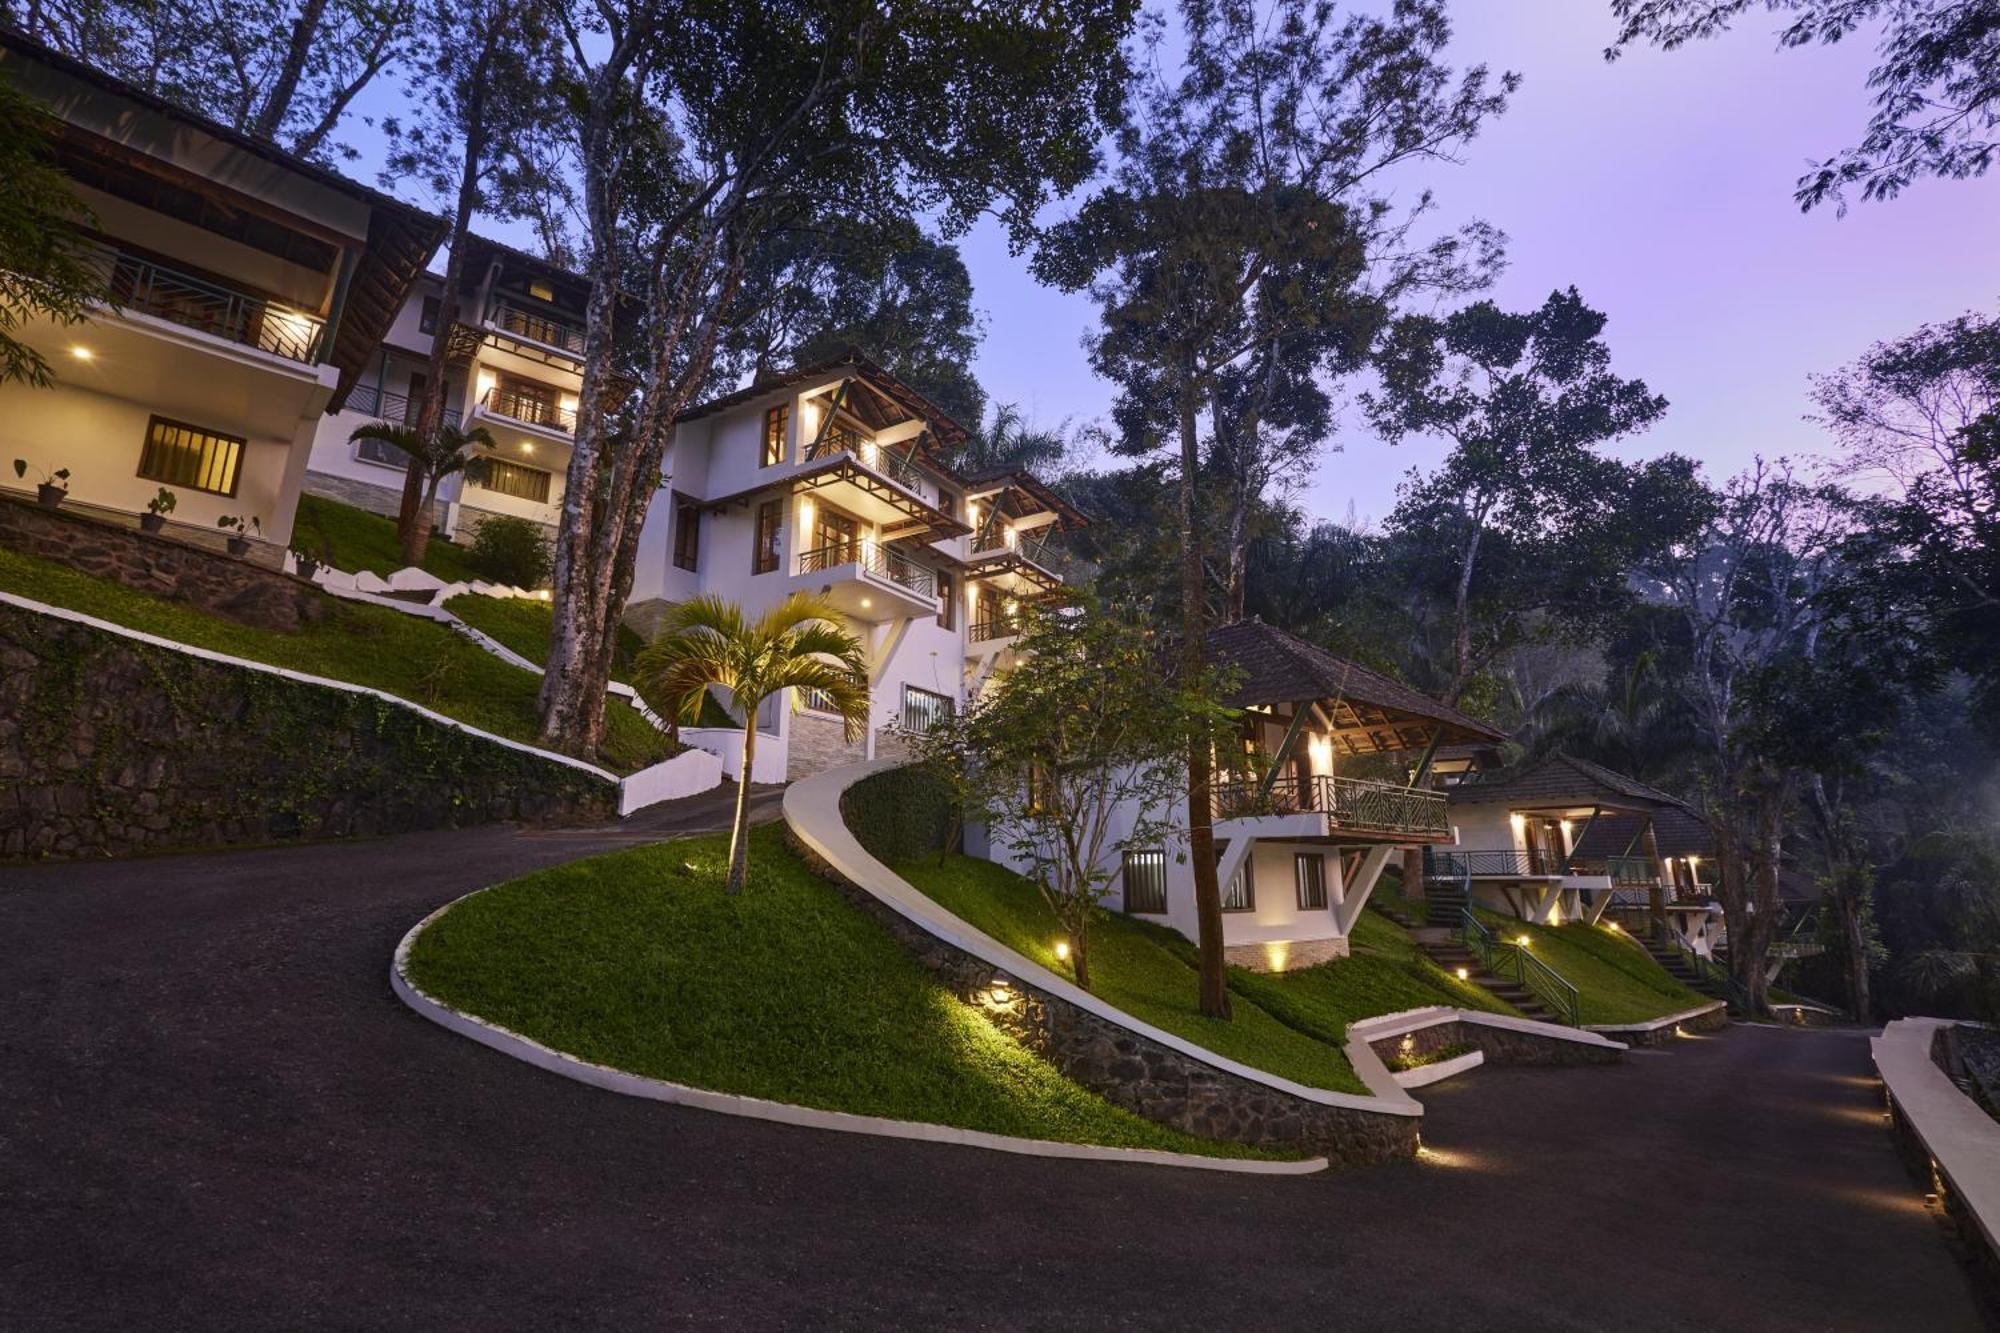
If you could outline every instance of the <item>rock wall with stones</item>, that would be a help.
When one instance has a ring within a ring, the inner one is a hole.
[[[1449,1049],[1469,1046],[1483,1051],[1487,1063],[1542,1066],[1570,1066],[1620,1063],[1624,1054],[1617,1049],[1514,1029],[1452,1020],[1370,1042],[1371,1048],[1392,1066],[1395,1059],[1430,1056]]]
[[[617,812],[615,784],[553,760],[495,744],[378,698],[311,685],[146,644],[68,621],[0,604],[0,859],[101,857],[180,848],[380,834],[501,821],[571,822],[607,820]]]
[[[188,604],[260,628],[289,632],[326,614],[323,595],[310,583],[246,559],[206,549],[167,535],[152,535],[112,521],[0,496],[0,544],[67,565],[89,575]]]
[[[837,767],[860,762],[864,757],[864,743],[860,741],[849,743],[845,737],[844,724],[837,720],[805,713],[794,713],[790,716],[787,755],[787,781],[795,781]]]
[[[1652,1027],[1645,1025],[1593,1025],[1592,1029],[1611,1039],[1636,1047],[1658,1047],[1670,1044],[1677,1038],[1677,1029],[1689,1032],[1704,1033],[1718,1031],[1728,1026],[1729,1020],[1726,1006],[1719,1004],[1713,1008],[1663,1027]]]
[[[852,883],[792,836],[790,842],[801,857],[887,930],[962,1001],[974,1005],[993,1022],[1075,1082],[1144,1117],[1190,1133],[1230,1142],[1323,1155],[1341,1165],[1365,1165],[1415,1155],[1421,1118],[1322,1104],[1224,1071],[1011,977],[1004,1002],[994,1000],[994,966],[930,934]]]

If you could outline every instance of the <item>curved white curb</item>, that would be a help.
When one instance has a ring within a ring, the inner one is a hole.
[[[1399,1084],[1407,1089],[1426,1086],[1439,1082],[1476,1067],[1484,1063],[1484,1051],[1474,1050],[1445,1060],[1433,1062],[1395,1073],[1395,1077]]]
[[[1689,1020],[1710,1015],[1718,1011],[1726,1011],[1727,1002],[1718,1000],[1656,1019],[1640,1022],[1585,1025],[1583,1030],[1611,1036],[1621,1033],[1648,1034],[1672,1027]]]
[[[632,1074],[583,1060],[492,1023],[454,1009],[421,990],[407,975],[408,954],[417,936],[447,910],[484,889],[439,908],[409,930],[396,947],[390,974],[392,990],[412,1010],[445,1028],[526,1063],[570,1079],[624,1095],[747,1118],[839,1132],[960,1145],[1029,1156],[1174,1167],[1246,1174],[1294,1176],[1317,1173],[1330,1167],[1326,1157],[1289,1161],[1226,1159],[1156,1150],[1113,1148],[1023,1138],[935,1124],[821,1110],[759,1098],[719,1092]]]
[[[1356,1072],[1375,1095],[1364,1096],[1310,1087],[1239,1063],[1137,1019],[971,926],[900,878],[862,847],[846,826],[840,811],[841,794],[860,779],[902,765],[902,760],[874,760],[822,772],[790,785],[784,793],[783,810],[788,826],[801,841],[847,879],[931,935],[1006,972],[1015,979],[1201,1063],[1248,1081],[1323,1105],[1397,1116],[1420,1117],[1423,1109],[1400,1088],[1374,1053],[1350,1041],[1346,1051]]]

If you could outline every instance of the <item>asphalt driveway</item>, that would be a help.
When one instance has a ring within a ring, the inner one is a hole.
[[[388,958],[402,932],[441,902],[509,875],[645,836],[723,824],[726,806],[711,798],[615,831],[471,830],[348,844],[0,872],[0,1329],[617,1328],[667,1327],[940,1328],[1960,1329],[1981,1327],[1967,1284],[1891,1150],[1860,1035],[1743,1027],[1604,1070],[1484,1071],[1427,1091],[1427,1161],[1299,1181],[1064,1163],[781,1127],[622,1099],[526,1067],[416,1018],[389,993]]]

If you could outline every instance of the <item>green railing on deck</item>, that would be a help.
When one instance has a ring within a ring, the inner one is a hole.
[[[1470,953],[1479,959],[1487,971],[1499,978],[1519,982],[1562,1023],[1569,1026],[1580,1026],[1580,994],[1576,986],[1522,946],[1502,940],[1479,919],[1471,907],[1460,910],[1460,936]]]

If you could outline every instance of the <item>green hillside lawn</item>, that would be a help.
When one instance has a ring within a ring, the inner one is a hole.
[[[319,557],[327,558],[333,567],[349,573],[368,572],[383,577],[405,567],[395,521],[360,508],[315,495],[301,495],[295,520],[293,540]],[[422,568],[447,582],[469,581],[479,576],[467,566],[464,549],[435,536],[428,542]]]
[[[328,615],[323,620],[290,634],[258,629],[9,549],[0,548],[0,589],[193,646],[382,690],[494,734],[531,743],[536,740],[539,676],[503,662],[445,626],[384,608],[325,598]],[[634,710],[614,700],[607,709],[606,767],[630,772],[672,756],[670,741]]]
[[[457,904],[416,939],[409,964],[418,986],[447,1003],[575,1056],[646,1076],[813,1107],[1043,1139],[1232,1156],[1268,1155],[1185,1135],[1135,1116],[1070,1082],[939,986],[890,935],[799,862],[774,825],[753,832],[750,884],[737,898],[722,894],[728,839],[714,836],[637,848],[527,875]]]
[[[540,663],[547,659],[552,628],[551,604],[537,600],[467,594],[454,597],[444,607],[474,628],[484,632],[527,660]],[[613,668],[614,679],[624,679],[638,650],[645,644],[632,628],[620,624]]]
[[[1513,917],[1481,909],[1480,915],[1502,938],[1511,941],[1528,935],[1530,952],[1578,987],[1582,1023],[1587,1025],[1644,1022],[1709,1003],[1712,998],[1685,987],[1670,977],[1634,940],[1607,927],[1575,922],[1553,927],[1526,924]]]
[[[1385,919],[1364,914],[1356,930],[1352,958],[1279,975],[1231,968],[1234,1019],[1226,1023],[1202,1017],[1197,1010],[1197,957],[1194,944],[1170,929],[1110,912],[1100,914],[1090,933],[1093,993],[1139,1019],[1244,1064],[1312,1086],[1352,1092],[1366,1091],[1342,1052],[1347,1024],[1355,1019],[1438,1003],[1507,1011],[1477,987],[1458,982],[1420,956],[1408,934]],[[1060,933],[1053,914],[1031,884],[1004,868],[973,857],[920,858],[894,867],[910,883],[977,928],[1060,975],[1071,975],[1070,965],[1055,958],[1054,947]]]

